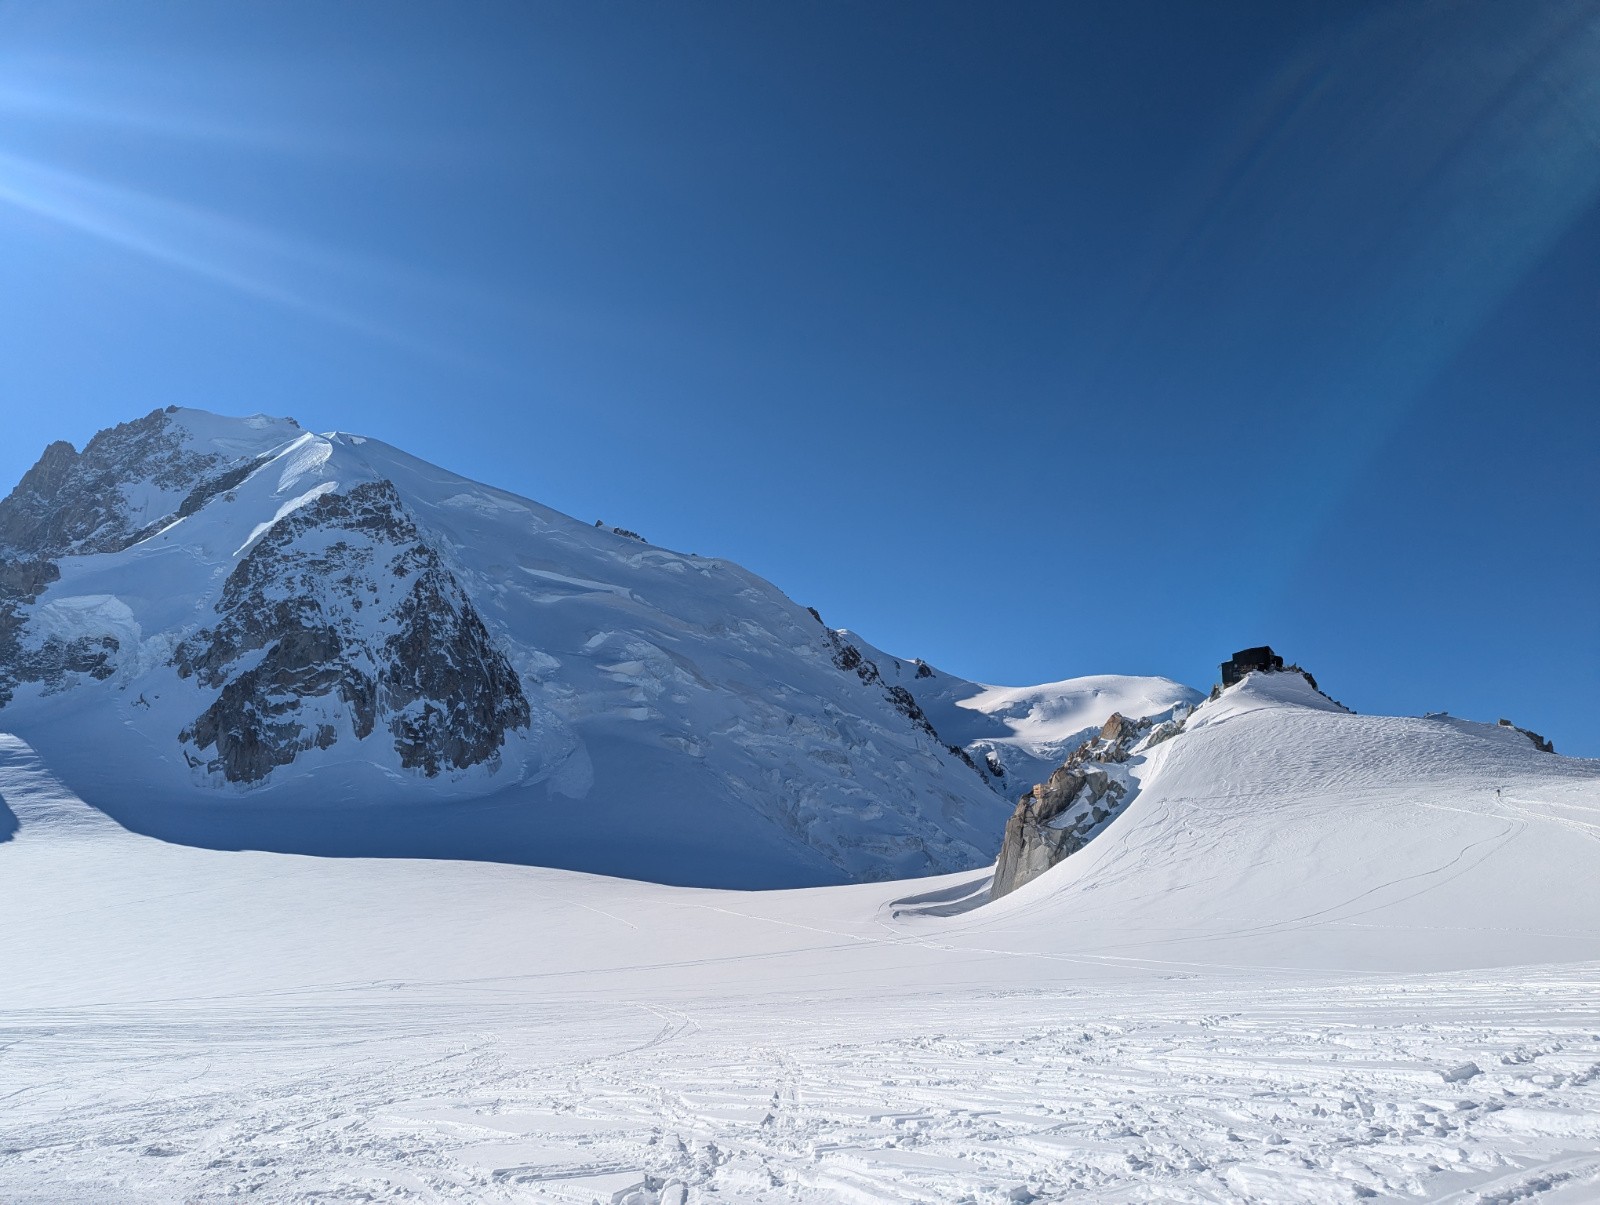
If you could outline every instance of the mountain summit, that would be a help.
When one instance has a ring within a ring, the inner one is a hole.
[[[912,876],[984,865],[996,855],[1013,785],[1036,780],[1115,711],[1147,716],[1199,697],[1168,679],[1089,678],[1030,688],[988,688],[876,650],[733,563],[660,549],[621,529],[594,526],[458,476],[361,435],[309,433],[287,418],[231,418],[169,407],[97,434],[82,451],[53,443],[0,507],[0,724],[26,738],[83,797],[135,828],[194,843],[335,853],[489,857],[708,886],[775,886]]]

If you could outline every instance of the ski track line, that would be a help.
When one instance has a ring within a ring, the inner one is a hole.
[[[518,1202],[587,1200],[813,1202],[844,1200],[1004,1203],[1020,1188],[1042,1200],[1349,1201],[1364,1193],[1445,1202],[1519,1202],[1593,1178],[1600,1111],[1600,969],[1561,974],[1417,977],[1264,989],[1260,984],[1153,994],[1148,986],[880,1001],[846,998],[820,1017],[791,1005],[750,1010],[705,1000],[696,1015],[644,1001],[587,1010],[436,1006],[420,999],[409,1022],[366,1007],[249,1010],[75,1021],[62,1015],[33,1031],[23,1016],[0,1017],[8,1076],[38,1079],[32,1097],[0,1101],[0,1196],[15,1201],[95,1201],[113,1183],[124,1201],[203,1199],[243,1194],[286,1203],[339,1199]],[[1481,1073],[1449,1084],[1442,1072],[1472,1060]]]

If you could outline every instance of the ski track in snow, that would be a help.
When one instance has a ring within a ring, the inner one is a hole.
[[[1506,1205],[1600,1201],[1600,898],[1596,874],[1600,766],[1544,755],[1504,731],[1331,712],[1288,677],[1237,687],[1148,759],[1139,797],[1083,851],[994,904],[979,907],[985,875],[768,893],[675,888],[532,867],[215,851],[171,845],[125,831],[83,803],[22,738],[0,735],[0,795],[19,827],[0,847],[0,1202],[457,1201],[688,1205],[692,1202],[1353,1201],[1368,1198]]]
[[[686,1005],[520,996],[515,983],[445,989],[375,983],[291,999],[25,1011],[0,1015],[0,1193],[7,1201],[130,1201],[221,1199],[549,1202],[1006,1201],[1022,1200],[1345,1201],[1374,1197],[1435,1201],[1593,1200],[1600,1196],[1600,967],[1524,973],[1333,979],[1291,986],[1167,979],[1143,986],[788,1000],[696,1000]]]

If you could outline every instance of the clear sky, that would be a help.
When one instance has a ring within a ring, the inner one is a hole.
[[[983,681],[1016,684],[1095,672],[1162,673],[1205,687],[1234,648],[1269,641],[1357,710],[1513,718],[1572,752],[1600,757],[1600,14],[1594,2],[1151,2],[435,3],[5,0],[0,18],[0,479],[13,483],[45,446],[169,404],[292,415],[310,428],[360,431],[579,516],[634,528],[659,544],[738,560],[877,644]]]

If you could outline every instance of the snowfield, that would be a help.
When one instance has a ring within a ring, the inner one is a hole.
[[[1453,720],[1351,716],[1293,674],[1257,675],[1194,712],[1184,731],[1130,766],[1140,791],[1085,850],[996,903],[984,903],[987,874],[756,893],[673,887],[542,868],[470,862],[327,858],[189,848],[130,833],[78,800],[22,738],[0,740],[0,793],[17,824],[0,857],[0,1199],[16,1202],[262,1200],[685,1202],[1347,1201],[1580,1202],[1600,1200],[1600,764],[1539,753],[1516,731]]]

